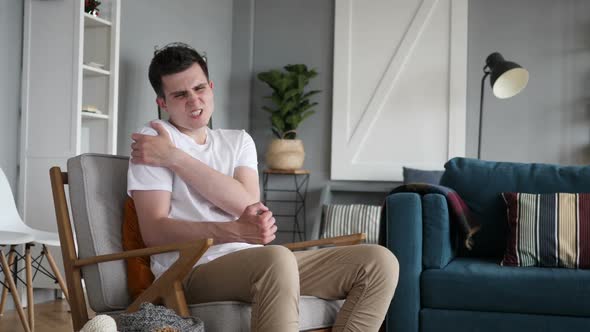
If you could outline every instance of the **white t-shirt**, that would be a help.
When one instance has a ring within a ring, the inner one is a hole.
[[[191,221],[224,222],[236,220],[238,218],[217,207],[188,185],[183,179],[167,168],[136,164],[129,162],[127,191],[130,196],[133,190],[163,190],[171,192],[171,206],[169,214],[169,218]],[[257,171],[257,157],[255,145],[251,137],[243,130],[207,129],[207,136],[205,144],[199,145],[189,136],[181,132],[167,121],[159,121],[169,133],[174,145],[210,167],[226,175],[233,177],[235,168],[241,166],[249,167]],[[224,255],[238,250],[261,246],[239,242],[215,245],[209,248],[195,266],[206,263]],[[178,259],[178,252],[151,255],[151,270],[157,278],[173,264]],[[139,131],[140,133],[154,136],[158,134],[153,128],[146,126]]]

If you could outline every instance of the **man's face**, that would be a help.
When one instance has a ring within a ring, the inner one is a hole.
[[[165,98],[157,97],[157,104],[168,113],[170,118],[171,123],[178,127],[180,131],[188,134],[192,133],[196,130],[206,127],[214,110],[213,82],[208,80],[200,66],[196,63],[187,69],[181,72],[174,74],[166,75],[162,77],[162,86]]]

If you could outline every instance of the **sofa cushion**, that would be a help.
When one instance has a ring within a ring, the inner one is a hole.
[[[508,266],[531,266],[581,268],[590,268],[590,194],[586,193],[575,194],[569,193],[541,194],[515,193],[501,193],[507,205],[509,231],[507,245],[502,264]]]
[[[427,308],[498,312],[579,316],[590,316],[590,301],[583,300],[590,298],[590,271],[554,268],[524,267],[512,267],[500,266],[497,260],[481,260],[463,257],[455,259],[443,269],[435,269],[425,270],[421,277],[422,299],[422,306]]]
[[[403,167],[403,184],[418,183],[439,184],[442,175],[444,171],[442,170],[425,170],[406,167]]]
[[[514,331],[519,332],[544,332],[587,331],[590,323],[590,319],[586,317],[579,317],[548,315],[541,315],[514,313],[478,312],[474,311],[423,309],[420,313],[420,331],[484,332]]]
[[[564,192],[590,192],[590,166],[564,166],[547,164],[500,162],[493,162],[464,158],[453,158],[445,164],[445,171],[441,179],[441,185],[453,188],[461,197],[469,207],[473,215],[482,225],[481,229],[474,237],[474,249],[464,255],[471,256],[501,258],[506,245],[507,233],[507,219],[505,205],[499,193],[506,192],[547,193]]]

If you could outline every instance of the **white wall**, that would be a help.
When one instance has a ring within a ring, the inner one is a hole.
[[[0,98],[2,105],[0,115],[1,119],[0,124],[0,167],[6,175],[14,193],[16,193],[17,183],[17,172],[19,137],[19,120],[18,113],[20,106],[21,76],[22,41],[23,13],[23,1],[7,0],[0,0]]]

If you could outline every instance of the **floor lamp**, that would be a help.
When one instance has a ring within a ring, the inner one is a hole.
[[[483,69],[484,74],[481,81],[480,102],[479,122],[478,141],[478,149],[477,158],[481,159],[482,116],[483,112],[484,92],[484,80],[490,75],[490,81],[493,93],[497,98],[504,99],[512,97],[521,92],[527,85],[529,77],[528,71],[514,62],[506,61],[500,53],[495,52],[486,57],[486,63]]]

